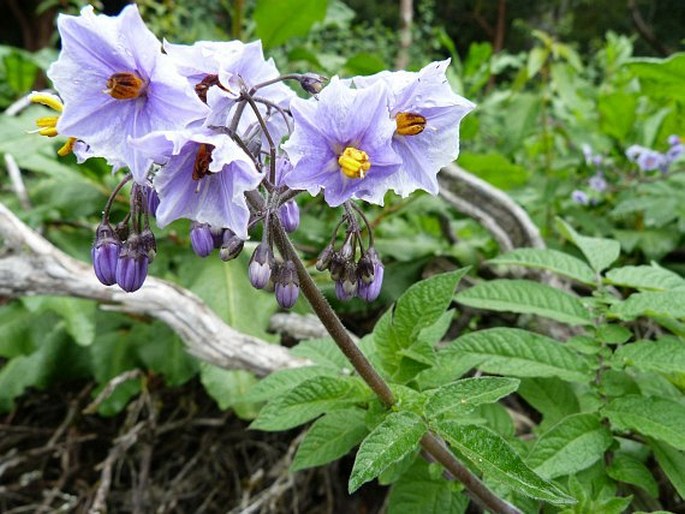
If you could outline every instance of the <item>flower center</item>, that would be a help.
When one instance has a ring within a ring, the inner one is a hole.
[[[146,86],[145,81],[133,72],[121,72],[119,73],[115,73],[109,77],[106,84],[107,88],[105,92],[117,100],[127,100],[137,98],[143,94]]]
[[[416,135],[420,133],[425,129],[426,123],[426,118],[420,114],[405,112],[399,112],[396,117],[397,133],[401,135]]]
[[[353,147],[346,147],[342,154],[338,159],[338,163],[343,174],[350,178],[364,178],[371,165],[368,154],[363,151]]]
[[[207,175],[210,174],[209,167],[214,146],[210,144],[201,143],[199,147],[195,160],[193,168],[192,177],[193,180],[198,181]]]

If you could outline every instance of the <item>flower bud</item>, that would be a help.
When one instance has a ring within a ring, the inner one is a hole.
[[[96,231],[96,238],[91,251],[91,255],[94,271],[96,276],[101,283],[105,285],[112,285],[116,283],[116,272],[118,260],[121,249],[121,242],[117,236],[112,226],[108,222],[103,222],[98,227]]]
[[[360,283],[367,284],[371,283],[374,279],[375,268],[374,265],[374,258],[375,250],[371,249],[362,256],[358,262],[357,267],[357,275]]]
[[[371,259],[373,263],[373,278],[370,283],[365,283],[361,278],[358,283],[357,296],[367,302],[371,302],[378,298],[381,290],[384,274],[384,267],[380,259],[374,249],[370,249],[366,254],[371,254]]]
[[[220,248],[219,253],[220,259],[225,262],[235,259],[241,252],[244,246],[244,240],[240,239],[231,229],[225,229],[223,233],[223,242]]]
[[[156,256],[157,250],[156,241],[155,237],[153,233],[149,228],[145,228],[140,234],[141,243],[144,251],[148,255],[149,264],[153,261]]]
[[[346,261],[352,259],[354,256],[354,234],[350,233],[346,238],[344,243],[339,252],[341,258]]]
[[[279,209],[279,217],[286,232],[291,233],[295,231],[298,227],[300,222],[300,212],[299,207],[295,201],[291,200],[283,204]]]
[[[116,271],[116,282],[124,291],[131,292],[138,290],[143,284],[147,275],[148,269],[149,259],[140,235],[134,233],[126,242],[119,256]]]
[[[216,227],[210,226],[210,231],[212,235],[214,246],[215,249],[219,249],[223,244],[224,234],[225,229]]]
[[[338,281],[341,279],[343,271],[346,260],[341,256],[339,252],[334,252],[329,266],[330,275],[333,281]]]
[[[146,194],[145,196],[146,200],[145,207],[148,214],[152,216],[156,216],[157,209],[160,203],[160,199],[158,194],[154,188],[148,186],[144,188]]]
[[[266,243],[262,242],[256,248],[251,257],[248,269],[248,274],[251,284],[257,289],[263,289],[268,283],[274,267],[274,259],[272,251]]]
[[[348,293],[345,289],[342,282],[336,280],[335,285],[335,293],[337,298],[341,301],[345,302],[350,300],[355,296]]]
[[[275,283],[275,292],[276,298],[280,306],[287,309],[291,308],[296,303],[299,293],[299,279],[295,265],[291,260],[288,260],[278,267]]]
[[[356,264],[352,261],[347,261],[344,266],[344,268],[340,280],[337,282],[341,283],[342,287],[346,294],[353,298],[357,292],[358,286],[357,269]]]
[[[330,244],[324,248],[318,257],[315,266],[318,271],[323,271],[329,268],[333,258],[335,251],[333,246],[334,245]]]
[[[194,222],[191,223],[190,236],[191,245],[194,252],[201,257],[206,257],[214,250],[214,239],[212,233],[208,224]]]

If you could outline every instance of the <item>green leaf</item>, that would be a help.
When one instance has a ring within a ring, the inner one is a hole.
[[[615,480],[641,487],[653,497],[658,497],[659,493],[658,484],[649,470],[644,464],[634,457],[623,453],[616,453],[613,457],[611,464],[606,470],[608,475]]]
[[[650,266],[645,265],[639,266],[626,266],[609,270],[606,275],[606,282],[614,285],[631,287],[637,289],[643,290],[664,291],[680,288],[685,288],[685,279],[671,271],[654,264]]]
[[[244,401],[255,402],[266,401],[276,397],[294,388],[301,383],[309,379],[322,376],[330,376],[334,377],[338,375],[335,371],[328,367],[312,366],[280,370],[265,377],[247,391],[244,397]]]
[[[626,431],[634,431],[665,442],[681,450],[685,449],[685,433],[682,429],[685,425],[685,406],[675,401],[656,397],[647,398],[636,395],[630,395],[614,399],[601,412],[608,417],[615,430]]]
[[[259,410],[253,402],[245,402],[244,398],[247,391],[255,384],[257,380],[252,373],[244,370],[227,370],[202,362],[200,370],[200,379],[207,392],[217,403],[220,409],[225,410],[229,408],[233,408],[237,415],[243,419],[250,419],[255,417]]]
[[[326,14],[327,0],[257,0],[253,15],[253,19],[256,25],[256,37],[261,39],[265,48],[271,48],[281,45],[293,36],[306,36],[314,23],[323,20]]]
[[[476,308],[537,315],[573,325],[587,325],[592,324],[592,316],[577,297],[543,284],[527,280],[517,280],[497,279],[492,281],[482,282],[457,294],[455,298],[457,302]]]
[[[599,273],[611,265],[620,256],[620,243],[613,240],[601,238],[583,236],[577,233],[570,225],[560,218],[556,218],[556,224],[557,230],[568,240],[580,249],[594,270]]]
[[[645,371],[653,371],[665,373],[685,373],[685,343],[674,337],[664,337],[655,341],[641,341],[626,345],[618,349],[612,356],[612,362],[622,366],[630,366]]]
[[[316,420],[307,432],[296,453],[292,465],[292,472],[329,463],[345,455],[369,433],[365,423],[365,411],[357,408],[351,408],[331,412]]]
[[[293,389],[273,399],[263,407],[255,421],[251,424],[249,428],[272,431],[289,429],[307,422],[331,410],[349,406],[368,398],[368,393],[356,379],[338,377],[320,376],[303,381]]]
[[[653,451],[657,462],[668,478],[682,499],[685,498],[685,452],[680,451],[668,444],[656,440],[648,439],[649,445]]]
[[[548,337],[520,329],[500,327],[469,333],[456,339],[444,352],[468,356],[477,355],[483,359],[477,367],[485,372],[523,377],[556,377],[570,381],[587,382],[591,377],[591,370],[585,357],[567,348],[562,344]]]
[[[505,190],[509,190],[523,186],[527,183],[530,177],[530,172],[522,166],[515,164],[505,156],[497,152],[477,153],[464,151],[459,154],[459,165],[471,173],[485,180],[498,188]]]
[[[521,458],[507,442],[493,431],[485,427],[474,425],[462,425],[455,421],[445,420],[437,423],[437,429],[440,435],[446,439],[449,444],[463,455],[485,474],[501,482],[516,491],[531,497],[554,504],[561,505],[576,503],[574,499],[566,494],[555,485],[542,479],[525,464]]]
[[[348,489],[350,494],[357,490],[360,486],[376,477],[392,464],[400,460],[416,449],[422,437],[426,432],[426,428],[419,416],[410,412],[393,412],[388,415],[362,442],[357,453],[349,481]]]
[[[292,355],[310,360],[316,364],[325,367],[329,367],[339,371],[343,369],[350,369],[351,365],[345,356],[332,339],[327,337],[322,339],[315,339],[303,340],[290,350]]]
[[[570,416],[563,419],[553,426],[538,439],[525,461],[537,473],[545,478],[550,479],[566,475],[570,475],[587,468],[602,459],[604,453],[612,443],[613,439],[610,430],[601,424],[599,415],[592,413],[584,413]]]
[[[520,381],[516,379],[497,377],[479,377],[463,379],[431,391],[426,392],[430,395],[425,405],[426,415],[433,417],[452,411],[457,413],[472,409],[477,406],[486,403],[493,403],[517,390]]]
[[[58,297],[34,297],[26,299],[25,303],[31,310],[38,311],[42,311],[49,310],[58,314],[63,318],[67,332],[72,336],[75,342],[81,346],[89,346],[93,342],[95,335],[95,320],[96,306],[94,301],[76,298]]]
[[[488,261],[490,264],[507,265],[515,265],[548,270],[570,278],[586,284],[595,284],[595,273],[585,262],[570,255],[553,249],[521,248],[506,253]]]
[[[550,54],[550,47],[534,47],[528,54],[527,70],[528,78],[530,79],[534,77],[542,67],[548,58]]]
[[[676,99],[681,102],[685,102],[685,93],[683,90],[682,85],[685,78],[685,52],[675,53],[664,59],[652,58],[636,58],[631,60],[627,65],[628,71],[640,79],[643,91],[659,98]]]
[[[445,479],[441,476],[435,476],[431,474],[429,464],[422,459],[417,459],[409,470],[402,475],[393,485],[389,494],[387,510],[388,514],[463,514],[469,502],[468,498],[459,489],[458,485],[451,481]]]
[[[642,315],[656,317],[685,318],[685,290],[676,290],[678,291],[648,292],[635,293],[622,302],[619,302],[611,306],[610,311],[614,314],[625,319],[631,319]]]
[[[621,91],[616,91],[610,93],[600,94],[597,103],[597,107],[599,114],[600,127],[603,133],[609,135],[622,143],[634,128],[637,110],[636,108],[638,97],[636,93],[628,93]]]
[[[554,424],[564,417],[578,412],[580,408],[578,400],[570,384],[558,378],[543,378],[531,379],[522,379],[522,381],[517,392],[543,416],[543,423],[540,424],[540,428]]]

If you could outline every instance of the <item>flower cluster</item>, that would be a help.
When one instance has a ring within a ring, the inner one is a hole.
[[[575,203],[582,205],[596,204],[601,200],[602,196],[607,190],[608,186],[603,167],[607,164],[607,160],[600,154],[596,154],[590,145],[584,143],[581,147],[586,166],[593,170],[594,174],[587,180],[585,189],[575,189],[571,194],[571,200]]]
[[[664,173],[668,173],[670,167],[675,160],[683,154],[684,147],[682,139],[677,135],[671,135],[668,139],[669,149],[663,153],[656,150],[638,145],[631,145],[625,152],[626,156],[630,161],[635,162],[642,172],[657,171]]]
[[[368,77],[326,79],[313,73],[281,75],[272,60],[265,59],[260,42],[199,42],[189,46],[160,42],[146,27],[135,5],[129,5],[116,17],[97,15],[89,5],[77,16],[59,15],[58,24],[63,51],[47,73],[59,95],[52,104],[38,94],[34,100],[53,107],[60,113],[39,125],[39,132],[52,136],[59,134],[70,138],[60,154],[74,151],[80,159],[102,156],[116,169],[130,170],[107,202],[92,251],[95,273],[102,283],[133,291],[141,287],[156,249],[148,218],[153,217],[161,228],[180,218],[192,220],[189,238],[194,251],[203,258],[217,249],[223,261],[237,257],[254,226],[263,223],[262,238],[250,260],[249,277],[255,288],[274,288],[279,303],[286,308],[295,304],[299,289],[298,270],[290,257],[274,248],[275,230],[295,231],[299,224],[299,208],[293,199],[302,191],[322,195],[330,207],[345,206],[340,225],[347,226],[347,236],[339,251],[329,244],[330,259],[317,267],[330,270],[340,298],[346,299],[356,295],[370,302],[379,295],[384,266],[372,245],[372,235],[356,199],[381,204],[388,190],[404,196],[418,189],[438,193],[437,171],[457,157],[459,146],[459,122],[475,105],[452,91],[445,77],[449,61],[435,62],[416,72],[385,72]],[[121,222],[112,225],[109,218],[113,198],[127,182],[132,182],[130,212]],[[297,83],[310,98],[304,99],[286,85],[288,81]],[[363,246],[361,233],[368,228],[370,243]]]

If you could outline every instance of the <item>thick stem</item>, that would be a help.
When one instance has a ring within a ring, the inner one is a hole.
[[[350,361],[357,372],[388,408],[396,402],[388,385],[353,341],[326,299],[321,293],[309,274],[277,217],[271,220],[276,244],[283,257],[291,259],[295,264],[300,281],[300,288],[324,326],[337,345]],[[519,510],[489,490],[482,481],[459,462],[440,439],[429,431],[421,440],[422,447],[430,457],[441,464],[450,474],[463,483],[472,499],[484,508],[499,514],[522,514]]]

